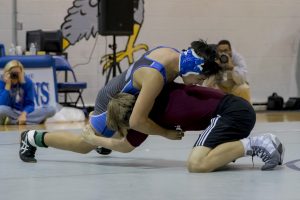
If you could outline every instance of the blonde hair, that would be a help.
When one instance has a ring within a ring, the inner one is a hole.
[[[21,69],[21,77],[20,75],[19,80],[21,83],[25,83],[25,79],[24,66],[17,60],[12,60],[10,61],[6,64],[4,68],[3,73],[4,75],[7,72],[11,72],[9,71],[13,68],[16,68],[17,67]]]
[[[124,128],[128,128],[129,126],[129,120],[136,100],[136,96],[126,93],[119,93],[109,101],[107,112],[107,116],[106,123],[109,128],[116,131],[118,130],[119,131]]]

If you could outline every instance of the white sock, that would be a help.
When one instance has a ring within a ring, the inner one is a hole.
[[[243,142],[242,143],[244,147],[244,156],[247,156],[252,155],[252,149],[250,145],[250,139],[249,138],[245,138],[239,141]]]
[[[28,140],[29,142],[32,146],[37,147],[37,146],[35,142],[34,136],[35,134],[35,130],[30,130],[30,132],[29,130],[27,134]]]

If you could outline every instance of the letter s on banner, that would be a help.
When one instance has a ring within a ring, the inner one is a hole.
[[[45,82],[36,82],[35,85],[35,100],[35,104],[37,107],[44,106],[49,104],[50,97],[49,92],[49,83]]]

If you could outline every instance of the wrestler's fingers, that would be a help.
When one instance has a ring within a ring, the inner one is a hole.
[[[94,134],[93,131],[89,125],[87,125],[83,128],[82,135],[85,139],[86,138]]]
[[[88,137],[88,133],[85,128],[82,130],[81,136],[85,139]]]
[[[185,133],[183,131],[180,133],[183,138],[185,135]]]
[[[179,134],[177,135],[184,136],[184,131],[180,130],[176,132]]]
[[[184,134],[183,132],[179,132],[177,135],[177,138],[180,140],[183,138]]]

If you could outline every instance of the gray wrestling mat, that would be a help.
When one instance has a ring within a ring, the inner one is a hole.
[[[254,168],[250,157],[240,159],[226,167],[221,171],[204,174],[191,174],[186,170],[185,161],[198,135],[193,132],[187,133],[183,141],[172,141],[156,136],[151,137],[140,147],[131,153],[125,154],[113,152],[110,156],[100,156],[94,151],[85,155],[53,149],[38,149],[36,156],[39,161],[35,164],[22,162],[18,156],[19,142],[18,132],[0,132],[0,200],[35,200],[39,199],[48,200],[165,200],[223,199],[235,200],[260,200],[264,199],[277,200],[300,199],[300,122],[282,122],[278,123],[257,123],[252,134],[271,132],[277,135],[285,145],[286,152],[283,166],[279,167],[272,171],[263,171],[259,169],[263,164],[258,158],[254,158]]]

